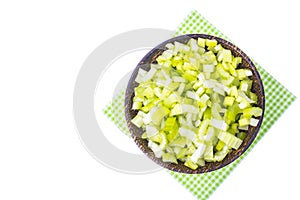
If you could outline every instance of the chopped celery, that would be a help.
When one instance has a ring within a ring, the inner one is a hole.
[[[163,152],[162,157],[163,162],[169,162],[173,163],[178,164],[177,160],[174,154],[168,153],[164,153]]]
[[[235,100],[235,98],[234,97],[226,96],[224,99],[223,105],[227,107],[230,106],[232,106]]]
[[[203,48],[205,48],[206,40],[202,38],[198,38],[198,42],[197,40],[199,46]]]
[[[147,125],[146,127],[146,131],[147,137],[151,137],[154,136],[159,132],[156,127],[151,125]]]
[[[206,46],[209,47],[215,47],[217,45],[217,41],[214,39],[206,39],[205,42]]]
[[[199,166],[193,162],[191,161],[190,157],[187,157],[186,162],[185,161],[184,165],[194,170],[198,168]]]
[[[262,115],[262,109],[258,107],[250,107],[252,108],[248,108],[244,110],[243,109],[243,114],[245,115],[258,117]]]
[[[226,131],[228,127],[228,125],[224,120],[212,119],[211,122],[211,126],[212,126],[216,128],[221,130]]]
[[[151,63],[149,72],[140,68],[135,80],[139,84],[134,90],[132,109],[139,113],[132,119],[132,123],[143,130],[142,138],[148,141],[148,145],[158,159],[162,157],[162,161],[177,164],[179,160],[186,166],[193,169],[203,166],[208,162],[221,162],[232,149],[238,149],[246,135],[249,126],[256,126],[261,122],[259,118],[262,114],[262,109],[256,106],[258,99],[257,95],[251,91],[253,81],[248,77],[253,75],[252,71],[241,67],[242,58],[234,56],[231,51],[221,46],[216,39],[191,38],[186,44],[176,42],[166,44],[166,50],[156,59],[157,64]]]
[[[259,121],[259,120],[254,118],[250,118],[250,122],[248,123],[252,126],[256,126],[255,127],[258,125]]]
[[[195,140],[196,138],[196,133],[193,131],[187,128],[181,127],[180,126],[179,130],[178,130],[180,135],[185,137],[191,140]]]
[[[222,149],[225,145],[225,143],[223,141],[219,140],[215,148],[216,148],[217,151],[221,151]]]
[[[235,148],[233,149],[238,149],[241,144],[242,144],[242,140],[231,134],[227,132],[220,132],[218,136],[219,139],[224,142],[224,143],[230,147]]]
[[[190,160],[195,163],[199,160],[198,159],[202,157],[205,151],[206,145],[203,143],[202,143],[197,147],[197,151],[196,149],[192,155],[191,154]]]

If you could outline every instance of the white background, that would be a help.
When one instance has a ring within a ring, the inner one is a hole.
[[[146,175],[131,175],[118,173],[103,166],[91,157],[83,147],[76,132],[72,112],[72,95],[76,78],[82,64],[89,54],[100,44],[114,35],[137,28],[162,28],[174,30],[191,10],[196,9],[248,54],[252,57],[277,79],[293,92],[296,96],[300,96],[299,85],[299,22],[300,14],[296,0],[274,1],[251,0],[246,1],[232,0],[175,1],[167,0],[135,1],[131,0],[87,1],[12,1],[0,1],[0,182],[0,199],[130,199],[182,199],[191,200],[196,199],[165,171]],[[299,199],[300,166],[299,161],[299,117],[300,105],[298,99],[286,112],[246,158],[225,181],[210,198],[211,200],[226,199],[234,200],[241,199]]]

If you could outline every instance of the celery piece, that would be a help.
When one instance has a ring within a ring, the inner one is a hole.
[[[159,125],[162,119],[170,112],[166,107],[160,106],[159,106],[151,116],[152,122],[157,125]]]
[[[133,124],[140,128],[144,123],[143,124],[143,120],[142,116],[138,115],[136,115],[131,121]]]
[[[141,108],[142,107],[142,103],[140,102],[133,102],[132,108],[133,110],[137,110]]]
[[[241,117],[238,122],[239,124],[239,126],[246,126],[250,124],[250,119],[249,118]]]
[[[205,48],[206,40],[202,38],[199,37],[197,41],[198,45],[203,48]]]
[[[194,163],[195,163],[199,160],[198,159],[202,157],[205,151],[206,147],[207,146],[203,143],[200,143],[199,145],[192,155],[191,154],[190,160]]]
[[[186,162],[185,161],[184,165],[194,170],[198,168],[199,166],[193,162],[191,161],[190,157],[187,157]]]
[[[186,137],[177,137],[174,141],[170,142],[170,146],[173,147],[177,147],[184,148],[186,144],[187,140]]]
[[[171,131],[177,122],[176,121],[176,117],[168,117],[166,120],[164,128],[165,131]]]
[[[212,119],[210,124],[212,124],[210,125],[220,130],[226,131],[228,127],[228,125],[224,120]]]
[[[243,114],[246,116],[253,116],[258,117],[262,115],[262,109],[258,107],[252,107],[245,109],[244,111],[243,109]]]
[[[214,161],[215,161],[219,162],[223,160],[229,152],[230,151],[228,147],[228,146],[225,145],[222,149],[221,151],[217,151],[214,156]]]
[[[170,116],[172,116],[179,115],[183,113],[182,106],[181,104],[175,104],[175,105],[172,110],[171,109]]]
[[[181,127],[180,126],[179,131],[178,129],[180,135],[185,137],[192,141],[196,139],[196,135],[194,131],[187,128]]]
[[[248,123],[252,126],[256,126],[255,127],[258,125],[259,121],[259,120],[254,118],[250,118],[250,122]]]
[[[215,47],[217,45],[217,41],[214,39],[206,39],[205,42],[206,46],[209,47]]]
[[[215,148],[216,148],[217,151],[221,151],[225,145],[225,143],[223,141],[219,140]]]
[[[224,99],[223,105],[229,107],[227,106],[232,106],[235,100],[235,98],[234,97],[226,96]]]
[[[155,126],[150,125],[146,125],[146,131],[147,137],[151,137],[156,135],[157,133],[158,135],[158,131],[159,132]]]
[[[199,129],[198,130],[198,134],[205,135],[207,133],[207,129],[210,124],[210,120],[209,119],[205,119],[205,121],[204,119],[200,125]]]
[[[239,132],[237,135],[237,137],[241,139],[242,140],[244,140],[246,136],[246,133],[244,132]]]
[[[162,157],[162,153],[163,153],[162,149],[160,149],[159,145],[158,145],[150,140],[149,142],[148,140],[148,147],[154,152],[155,156],[155,157],[160,158]]]
[[[224,49],[222,51],[223,56],[222,57],[222,61],[227,62],[232,62],[232,55],[230,50]]]
[[[235,148],[233,149],[238,149],[241,144],[242,144],[242,140],[231,134],[227,132],[220,132],[218,136],[219,139],[224,142],[224,143],[230,147]]]
[[[242,63],[242,58],[240,57],[234,57],[232,61],[232,63],[235,68],[241,63]]]

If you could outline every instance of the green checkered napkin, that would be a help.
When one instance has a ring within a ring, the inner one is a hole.
[[[254,62],[259,72],[263,82],[265,91],[265,111],[263,123],[256,138],[252,144],[242,156],[232,163],[216,171],[210,172],[208,173],[195,175],[179,173],[171,171],[167,171],[187,189],[194,194],[195,197],[200,200],[206,200],[217,188],[234,169],[248,154],[276,121],[296,98],[296,97],[262,68],[258,63]],[[181,24],[176,31],[176,35],[179,35],[193,33],[200,33],[214,35],[227,40],[230,41],[227,37],[223,35],[220,31],[209,22],[196,11],[192,11]],[[129,135],[124,115],[124,100],[125,96],[123,91],[118,97],[114,98],[110,105],[105,108],[104,112],[108,118],[109,118],[116,124],[118,128],[126,134]]]

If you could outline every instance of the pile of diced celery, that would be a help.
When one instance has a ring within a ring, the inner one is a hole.
[[[249,77],[253,75],[250,69],[237,68],[242,61],[242,57],[234,57],[231,51],[222,47],[216,40],[205,39],[201,38],[195,39],[191,38],[187,44],[176,42],[167,44],[166,49],[156,60],[158,64],[151,64],[149,72],[140,68],[135,81],[140,84],[135,88],[132,109],[138,110],[137,115],[132,119],[132,123],[144,130],[142,137],[148,141],[148,145],[157,158],[161,158],[165,162],[178,163],[178,159],[191,169],[196,169],[200,166],[204,166],[206,162],[218,162],[223,160],[232,149],[238,149],[246,136],[249,126],[257,126],[259,120],[256,118],[262,115],[262,109],[257,106],[257,95],[251,91],[252,83]]]

